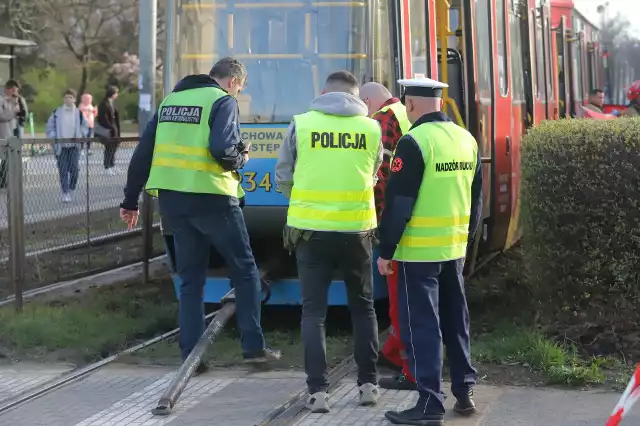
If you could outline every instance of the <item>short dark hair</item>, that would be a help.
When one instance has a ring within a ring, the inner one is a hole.
[[[77,98],[77,93],[74,89],[68,88],[70,89],[66,89],[63,96],[71,95],[72,96],[75,98]]]
[[[6,89],[11,89],[16,88],[19,90],[21,90],[21,86],[17,80],[13,79],[8,79],[4,85],[5,90]]]
[[[350,72],[345,70],[341,70],[333,73],[329,75],[325,83],[325,92],[342,92],[349,93],[353,95],[358,95],[360,85],[358,79]]]
[[[224,57],[215,63],[208,75],[213,79],[220,79],[234,77],[243,82],[246,82],[247,72],[245,65],[238,60],[232,57]]]
[[[594,96],[603,93],[604,95],[604,90],[597,88],[593,89],[592,90],[590,93],[590,96]]]
[[[341,70],[333,73],[329,75],[326,81],[327,84],[337,82],[343,83],[348,86],[356,88],[360,86],[358,79],[350,72],[345,70]]]
[[[119,91],[117,87],[115,86],[108,86],[106,90],[106,98],[110,98]]]

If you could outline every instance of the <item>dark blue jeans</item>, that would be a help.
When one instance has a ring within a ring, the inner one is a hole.
[[[61,188],[62,192],[65,194],[76,189],[79,175],[79,151],[78,147],[62,147],[59,155],[56,156],[57,164],[59,172]]]
[[[238,205],[226,205],[207,214],[177,215],[166,219],[173,234],[175,247],[177,272],[182,281],[179,293],[179,317],[180,335],[179,342],[183,361],[187,357],[205,330],[203,292],[209,260],[209,252],[211,244],[222,255],[229,270],[231,280],[236,292],[237,324],[241,334],[241,345],[244,354],[258,352],[266,347],[260,323],[261,305],[261,285],[258,271],[250,246],[248,234],[241,209]]]

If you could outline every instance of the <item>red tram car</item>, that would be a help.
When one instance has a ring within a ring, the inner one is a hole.
[[[398,95],[397,79],[425,75],[450,84],[443,96],[448,114],[477,137],[483,161],[485,193],[484,221],[466,262],[467,274],[473,271],[479,263],[512,246],[522,236],[519,224],[520,170],[520,142],[527,128],[544,120],[580,115],[589,89],[602,86],[604,73],[598,30],[575,10],[572,0],[332,0],[328,1],[307,0],[177,0],[168,8],[165,68],[165,90],[170,90],[181,75],[208,72],[215,59],[232,54],[247,64],[250,83],[239,99],[244,139],[252,143],[253,155],[244,172],[244,188],[247,193],[245,216],[254,245],[267,241],[265,250],[255,249],[258,264],[267,264],[260,254],[272,255],[286,217],[287,201],[277,190],[273,181],[277,152],[292,116],[306,111],[309,101],[320,93],[325,76],[337,69],[348,69],[362,81],[379,81]],[[229,288],[229,282],[213,258],[205,293],[207,302],[218,302]],[[269,304],[299,304],[299,287],[294,273],[279,282]],[[329,294],[330,305],[346,304],[343,284],[337,280]],[[386,297],[386,287],[377,275],[375,298]],[[173,259],[172,236],[165,235],[168,255]]]

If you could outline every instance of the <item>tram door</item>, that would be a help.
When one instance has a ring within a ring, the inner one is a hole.
[[[558,87],[560,114],[560,118],[566,118],[571,116],[571,100],[570,96],[571,80],[570,63],[569,59],[570,55],[570,49],[567,38],[566,17],[562,15],[560,26],[558,30],[555,34],[557,50],[557,69]]]
[[[493,67],[494,99],[494,127],[493,138],[494,142],[493,175],[495,179],[493,183],[493,192],[492,231],[489,236],[490,248],[494,250],[505,248],[512,212],[513,195],[512,160],[514,149],[518,149],[518,141],[514,136],[514,120],[512,112],[511,71],[511,64],[509,51],[507,18],[509,0],[496,0],[492,5],[492,44],[494,48],[492,53]]]

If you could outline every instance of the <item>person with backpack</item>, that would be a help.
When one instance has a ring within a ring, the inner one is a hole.
[[[81,146],[79,141],[68,141],[67,139],[75,139],[87,137],[88,131],[88,125],[81,111],[76,106],[76,92],[72,89],[67,89],[64,94],[63,105],[55,110],[49,118],[46,125],[46,134],[48,138],[56,139],[66,139],[62,142],[54,142],[53,149],[55,155],[60,177],[62,203],[67,203],[72,202],[79,175],[79,155]]]

